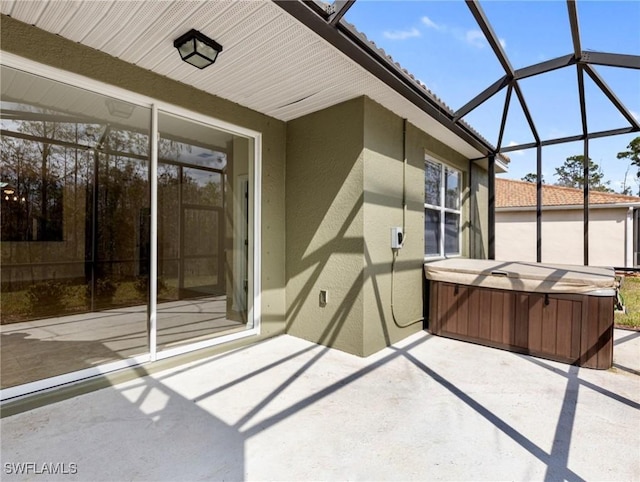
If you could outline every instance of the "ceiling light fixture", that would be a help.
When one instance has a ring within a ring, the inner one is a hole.
[[[214,63],[218,55],[223,49],[221,45],[216,42],[195,29],[193,29],[178,38],[174,42],[174,47],[178,49],[182,60],[200,69],[202,69]]]
[[[134,105],[110,98],[105,100],[105,103],[110,115],[121,118],[126,119],[130,118],[136,106]]]

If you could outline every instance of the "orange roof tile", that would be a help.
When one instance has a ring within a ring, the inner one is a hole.
[[[495,178],[496,208],[513,207],[536,207],[536,183],[499,178]],[[544,184],[543,189],[543,206],[583,205],[583,189],[549,185]],[[598,204],[640,203],[640,197],[630,196],[614,193],[607,193],[596,191],[589,191],[589,204]]]

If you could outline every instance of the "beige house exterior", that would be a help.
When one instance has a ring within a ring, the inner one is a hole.
[[[637,267],[637,240],[639,197],[592,191],[590,195],[589,226],[589,262],[590,266]],[[536,183],[496,178],[496,259],[536,262]],[[581,265],[583,261],[583,190],[543,184],[542,231],[542,262]]]

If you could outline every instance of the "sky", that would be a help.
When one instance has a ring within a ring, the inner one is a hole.
[[[504,71],[463,0],[357,0],[344,17],[424,84],[450,107],[457,110],[502,76]],[[482,0],[480,4],[500,41],[512,66],[516,69],[572,53],[573,47],[566,2],[562,0]],[[541,140],[576,135],[582,132],[576,67],[572,66],[549,73],[518,81]],[[577,7],[582,50],[640,55],[640,0],[577,0]],[[629,163],[616,158],[617,153],[625,150],[632,139],[640,134],[636,133],[591,140],[589,144],[589,157],[600,166],[612,189],[620,191],[624,182],[638,195],[640,188],[635,168],[629,168]],[[588,127],[591,132],[631,126],[585,73],[585,87]],[[640,120],[640,70],[595,66],[596,70],[631,113]],[[496,146],[506,92],[506,87],[463,119]],[[514,92],[512,96],[503,142],[504,146],[533,142],[534,138]],[[543,174],[546,182],[556,182],[555,170],[568,156],[583,154],[583,141],[542,148]],[[536,149],[508,152],[511,161],[509,171],[504,177],[519,179],[528,173],[536,173]]]

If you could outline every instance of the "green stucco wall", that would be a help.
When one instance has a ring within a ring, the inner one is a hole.
[[[424,154],[462,170],[463,216],[462,255],[469,254],[469,162],[465,157],[407,123],[406,150],[407,159],[406,178],[407,213],[405,221],[406,243],[397,256],[394,280],[394,302],[395,322],[391,309],[391,267],[393,252],[390,247],[390,228],[403,225],[403,120],[368,98],[362,97],[289,122],[287,128],[287,317],[287,333],[364,357],[422,329],[424,237]],[[326,306],[320,306],[320,290],[328,290],[329,300]]]
[[[285,294],[285,159],[286,124],[280,121],[138,67],[93,49],[52,34],[2,15],[0,26],[0,45],[3,50],[35,61],[78,74],[197,112],[208,116],[262,133],[262,328],[261,339],[284,332]],[[247,344],[247,340],[235,343]]]
[[[469,219],[469,226],[470,248],[469,257],[477,259],[487,259],[488,253],[488,172],[480,166],[472,163],[470,173]]]
[[[364,264],[363,260],[364,238],[363,187],[364,180],[363,133],[364,98],[359,98],[289,122],[287,126],[286,210],[287,272],[287,329],[290,334],[359,355],[364,355],[363,342],[364,299],[363,292]],[[320,290],[328,290],[328,302],[324,307],[319,303]]]
[[[407,122],[406,142],[403,135],[403,120],[367,97],[365,101],[364,143],[365,147],[364,220],[365,258],[364,297],[365,314],[364,335],[364,354],[368,355],[417,331],[422,330],[423,295],[424,229],[424,166],[425,154],[462,171],[462,255],[468,254],[468,193],[468,159]],[[403,226],[403,142],[405,142],[407,163],[405,181],[407,209],[404,223],[405,233],[405,245],[397,252],[393,282],[393,314],[391,308],[391,266],[393,259],[393,252],[390,247],[390,228]]]

